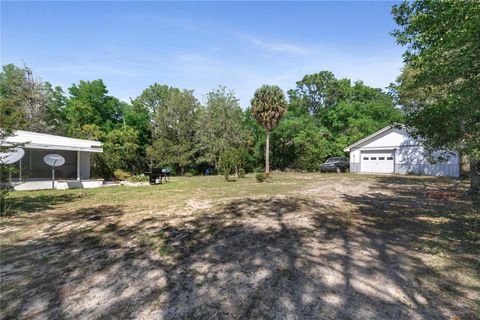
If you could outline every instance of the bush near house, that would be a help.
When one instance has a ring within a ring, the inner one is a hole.
[[[256,177],[256,181],[261,183],[265,181],[267,178],[266,174],[264,173],[258,173],[254,176]]]
[[[119,180],[124,181],[131,177],[131,174],[121,169],[116,169],[114,172],[114,177]]]
[[[140,175],[134,175],[127,178],[127,181],[132,182],[147,182],[149,181],[149,177],[143,174],[138,174]]]

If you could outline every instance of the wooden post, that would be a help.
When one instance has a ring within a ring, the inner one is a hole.
[[[80,156],[80,151],[77,151],[77,181],[80,181],[81,177],[80,172],[81,168],[80,164],[81,154]]]

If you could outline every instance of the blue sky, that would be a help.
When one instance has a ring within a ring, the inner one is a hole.
[[[285,90],[292,88],[306,74],[326,70],[333,71],[337,77],[348,77],[354,80],[364,80],[367,85],[384,88],[397,77],[402,64],[402,48],[397,45],[389,33],[395,26],[390,13],[392,2],[135,2],[1,2],[1,62],[29,66],[40,77],[64,88],[81,80],[103,79],[112,95],[126,101],[139,95],[143,89],[156,82],[193,90],[202,103],[205,93],[219,85],[225,85],[236,92],[243,107],[247,107],[256,88],[263,84],[277,84]]]

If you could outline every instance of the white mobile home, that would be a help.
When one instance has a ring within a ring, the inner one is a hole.
[[[350,172],[375,173],[386,173],[413,174],[433,176],[441,176],[458,177],[460,174],[460,159],[458,154],[453,152],[449,153],[447,161],[433,164],[428,162],[425,152],[421,142],[409,135],[404,127],[389,126],[365,138],[360,140],[344,149],[344,151],[350,153]]]
[[[11,137],[7,138],[6,143],[15,145],[24,150],[24,154],[21,159],[12,164],[17,168],[16,173],[12,177],[16,190],[29,190],[46,189],[51,188],[51,167],[44,162],[44,157],[48,154],[56,154],[61,155],[65,160],[65,164],[55,169],[55,188],[59,189],[78,188],[91,188],[101,186],[104,181],[91,179],[90,164],[90,155],[93,153],[99,153],[103,152],[101,142],[89,140],[79,139],[47,134],[24,131],[15,131]]]

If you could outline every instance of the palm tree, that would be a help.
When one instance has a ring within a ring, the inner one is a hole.
[[[270,85],[264,85],[256,90],[254,96],[251,101],[251,109],[253,117],[259,124],[265,128],[266,132],[265,166],[265,174],[269,175],[269,140],[270,130],[276,127],[283,116],[287,111],[287,103],[283,91],[276,85],[268,86]]]

